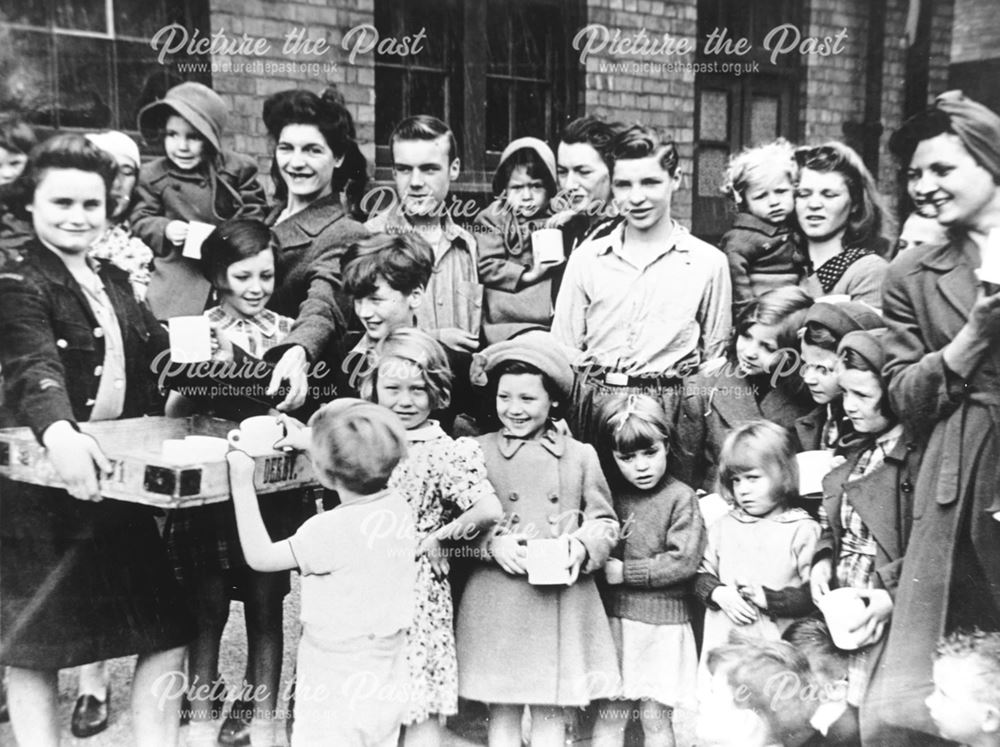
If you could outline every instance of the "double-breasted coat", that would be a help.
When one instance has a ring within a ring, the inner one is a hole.
[[[497,530],[540,539],[568,535],[578,538],[587,549],[587,558],[577,581],[571,586],[538,586],[529,584],[526,576],[509,575],[489,557],[474,566],[461,600],[456,631],[459,674],[459,696],[488,703],[582,706],[595,699],[616,696],[620,690],[619,667],[608,620],[592,574],[602,567],[617,542],[619,527],[610,500],[610,493],[593,448],[551,430],[540,440],[522,440],[495,433],[478,437],[485,459],[487,474],[504,508],[504,518]]]
[[[994,347],[969,379],[963,379],[946,367],[942,351],[967,322],[977,291],[977,251],[966,236],[953,235],[948,245],[910,250],[893,261],[888,274],[882,309],[889,328],[886,373],[892,405],[912,430],[931,434],[915,485],[912,533],[899,580],[894,612],[896,622],[889,634],[884,658],[871,689],[882,713],[893,724],[936,733],[923,701],[932,689],[932,654],[940,636],[953,626],[977,624],[985,629],[1000,629],[1000,523],[993,518],[1000,484],[1000,349]]]

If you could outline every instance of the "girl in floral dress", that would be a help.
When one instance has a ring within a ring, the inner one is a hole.
[[[413,509],[419,546],[415,619],[409,632],[407,657],[410,669],[410,710],[406,721],[405,744],[409,747],[422,744],[440,745],[442,718],[457,713],[457,668],[447,546],[458,540],[466,541],[491,528],[501,518],[501,506],[487,477],[482,451],[476,442],[467,438],[451,439],[429,415],[449,405],[451,374],[444,349],[427,334],[414,328],[400,328],[389,334],[376,349],[376,364],[361,385],[362,395],[392,410],[406,426],[409,443],[408,456],[395,469],[388,486],[403,493]]]

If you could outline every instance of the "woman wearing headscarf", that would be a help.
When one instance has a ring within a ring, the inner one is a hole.
[[[932,655],[940,636],[958,628],[1000,629],[1000,462],[1000,293],[997,286],[980,282],[976,272],[997,248],[988,246],[989,231],[1000,228],[1000,116],[955,90],[940,95],[930,109],[908,120],[891,138],[890,148],[906,167],[908,191],[918,208],[948,229],[948,244],[910,249],[891,265],[886,282],[883,311],[890,330],[885,370],[892,406],[917,431],[931,435],[914,487],[913,531],[899,580],[893,626],[873,691],[877,712],[890,723],[930,734],[936,733],[923,700],[932,692]],[[932,737],[909,735],[902,739],[908,744],[928,743]]]

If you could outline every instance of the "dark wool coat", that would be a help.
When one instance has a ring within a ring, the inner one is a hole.
[[[767,419],[792,430],[797,420],[813,406],[807,390],[779,381],[779,386],[765,393],[758,403],[756,387],[761,386],[760,377],[749,377],[739,374],[736,364],[727,361],[719,371],[700,373],[686,380],[679,418],[677,443],[672,449],[671,471],[687,484],[710,493],[716,491],[719,457],[723,441],[732,429],[755,420]],[[764,377],[763,386],[769,385],[770,377]]]
[[[977,292],[975,249],[965,237],[955,237],[944,247],[917,248],[900,255],[889,268],[882,310],[889,327],[887,375],[892,405],[913,431],[930,435],[915,487],[912,532],[897,591],[894,618],[878,680],[871,686],[881,711],[891,723],[935,733],[923,701],[932,689],[932,655],[938,639],[956,622],[996,630],[1000,625],[995,609],[1000,608],[1000,522],[993,518],[1000,484],[1000,349],[993,347],[971,378],[963,380],[945,367],[942,350],[965,325]],[[962,607],[948,604],[953,592],[964,596]],[[964,568],[979,566],[974,572],[958,571],[960,559]]]
[[[311,361],[320,359],[331,344],[343,337],[346,328],[345,321],[351,314],[351,301],[343,294],[341,259],[349,245],[370,235],[364,226],[346,216],[337,192],[316,201],[280,223],[276,222],[285,205],[274,206],[267,219],[276,239],[276,275],[275,290],[267,307],[296,321],[291,333],[281,345],[268,352],[267,359],[272,361],[292,345],[302,345]]]
[[[153,272],[147,295],[149,305],[158,319],[166,319],[180,315],[199,315],[205,308],[210,289],[195,260],[182,256],[182,248],[165,240],[164,231],[168,223],[174,220],[197,221],[214,225],[233,218],[264,218],[266,207],[265,195],[257,177],[257,165],[249,157],[224,151],[211,168],[204,164],[191,171],[183,171],[177,168],[164,156],[141,167],[136,189],[136,199],[130,214],[133,233],[152,249],[155,256]]]

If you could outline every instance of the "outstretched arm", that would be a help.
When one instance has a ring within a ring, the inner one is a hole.
[[[233,498],[239,537],[244,555],[251,568],[261,572],[274,572],[294,569],[298,566],[287,539],[277,542],[272,541],[263,521],[253,483],[254,460],[244,452],[233,450],[226,456],[229,467],[231,493]]]

